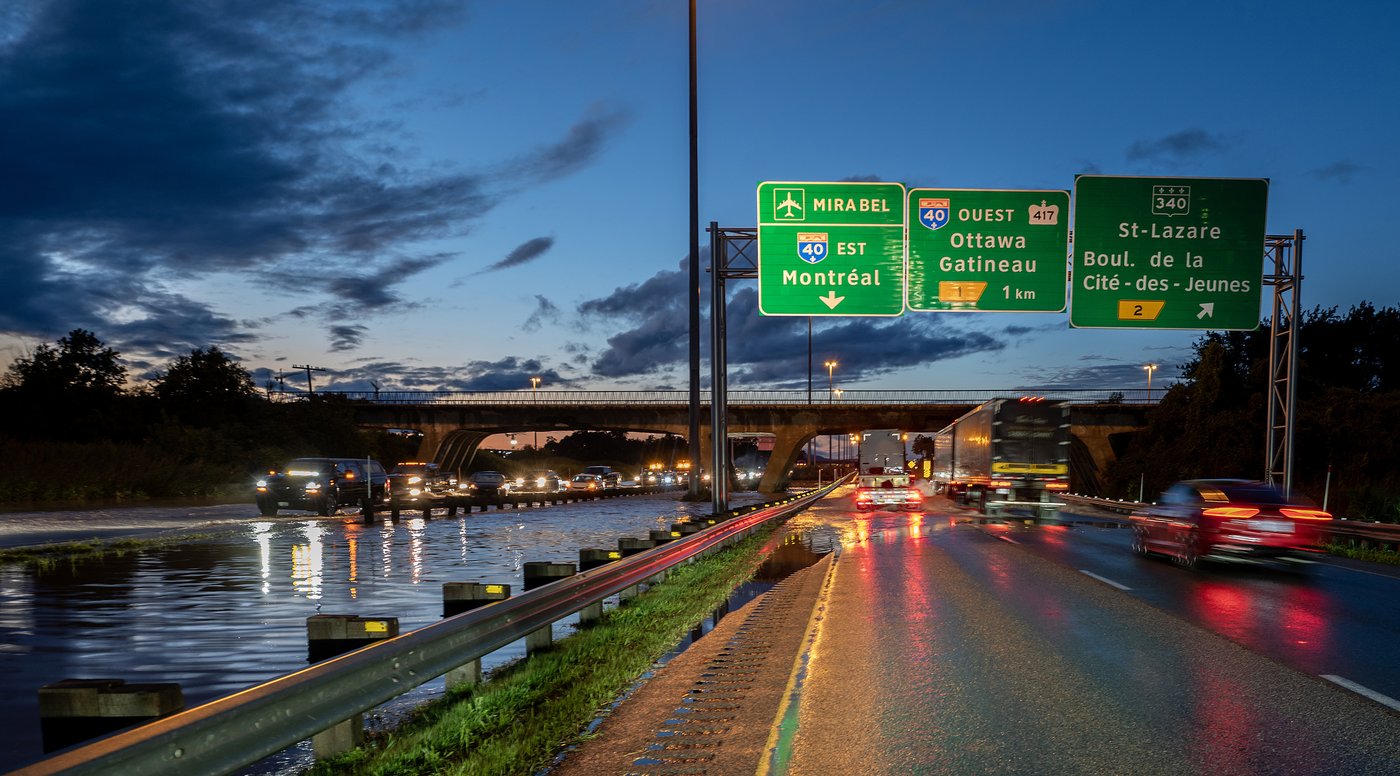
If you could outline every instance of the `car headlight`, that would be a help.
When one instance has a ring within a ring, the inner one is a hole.
[[[419,476],[413,476],[408,479],[408,483],[411,485],[413,484],[417,484],[422,482],[422,478]]]
[[[322,485],[318,482],[313,481],[305,483],[305,489],[308,491],[317,491],[321,489]]]
[[[256,487],[260,489],[267,489],[267,481],[261,479],[256,482]]]

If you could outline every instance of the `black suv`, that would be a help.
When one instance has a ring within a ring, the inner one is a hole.
[[[389,491],[392,496],[402,502],[438,500],[457,493],[458,486],[457,474],[442,470],[439,464],[428,462],[402,462],[395,465],[389,472]]]
[[[371,459],[341,458],[299,458],[259,479],[256,486],[256,503],[262,515],[275,516],[279,509],[310,510],[327,517],[343,506],[361,506],[368,499],[376,503],[386,501],[388,494],[388,477],[381,464]]]

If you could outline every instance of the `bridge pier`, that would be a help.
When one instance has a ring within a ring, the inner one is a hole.
[[[793,425],[778,427],[775,437],[774,446],[758,487],[761,493],[773,494],[786,492],[789,481],[789,473],[793,467],[799,454],[805,445],[817,435],[817,429],[811,425]]]

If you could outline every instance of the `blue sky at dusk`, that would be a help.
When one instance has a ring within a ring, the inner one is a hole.
[[[489,2],[253,0],[8,0],[0,14],[0,365],[81,326],[121,352],[139,380],[194,348],[216,345],[235,356],[263,386],[281,369],[303,386],[293,363],[326,367],[317,385],[348,389],[528,390],[534,374],[549,388],[618,389],[685,388],[687,367],[686,260],[688,219],[687,3],[683,0]],[[763,180],[879,180],[955,188],[1071,189],[1076,174],[1270,178],[1268,232],[1305,231],[1303,306],[1394,305],[1400,296],[1400,251],[1392,238],[1400,61],[1392,55],[1396,10],[1376,4],[1033,2],[977,3],[699,0],[700,220],[753,227],[756,185]],[[1142,387],[1145,361],[1165,364],[1156,380],[1173,377],[1199,333],[1069,330],[1066,314],[909,314],[899,318],[827,318],[814,322],[813,360],[838,360],[837,385],[868,389]],[[807,319],[759,317],[754,283],[732,282],[729,313],[731,388],[806,387]]]

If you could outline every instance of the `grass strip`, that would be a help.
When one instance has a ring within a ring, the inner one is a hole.
[[[560,640],[553,648],[494,672],[486,684],[453,692],[419,709],[410,721],[372,739],[361,749],[317,764],[309,772],[314,775],[398,776],[408,774],[532,774],[547,766],[560,749],[575,741],[600,708],[613,701],[694,627],[724,602],[738,585],[752,577],[762,560],[762,547],[772,527],[734,546],[669,572],[665,581],[622,606],[606,611],[600,623]]]
[[[1347,543],[1333,542],[1325,546],[1326,551],[1331,554],[1358,560],[1395,565],[1400,565],[1400,551],[1359,545],[1354,541],[1348,541]]]
[[[129,554],[162,549],[176,545],[211,538],[210,534],[183,534],[178,536],[138,539],[126,538],[107,541],[99,539],[0,549],[0,565],[12,565],[31,566],[40,571],[52,570],[61,562],[73,564],[113,557],[122,557]]]

